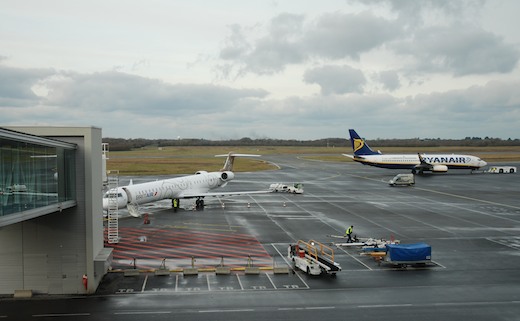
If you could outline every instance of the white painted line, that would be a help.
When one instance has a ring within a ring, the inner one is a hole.
[[[274,283],[270,277],[269,274],[265,273],[267,274],[265,274],[266,276],[269,280],[274,288],[275,289],[277,289],[276,285]]]
[[[358,259],[341,247],[339,247],[339,249],[355,260],[362,265],[368,269],[372,271],[373,269]]]
[[[210,280],[209,279],[209,275],[206,275],[207,281],[208,291],[211,291]]]
[[[236,274],[238,281],[238,282],[240,286],[241,290],[244,290],[242,283],[238,274]]]
[[[301,281],[306,287],[308,289],[310,289],[310,287],[302,278],[298,273],[295,273]]]
[[[160,314],[170,314],[173,312],[169,311],[125,311],[121,312],[115,312],[114,315],[143,315]]]
[[[238,312],[253,312],[256,310],[252,309],[231,309],[229,310],[200,310],[197,312],[202,313],[221,313]]]
[[[415,304],[399,304],[377,305],[360,305],[356,307],[361,308],[371,308],[369,309],[378,308],[391,308],[414,307],[442,307],[449,306],[456,307],[473,306],[490,305],[488,306],[500,305],[504,305],[519,304],[520,301],[515,300],[511,301],[490,301],[468,302],[439,302],[435,303]]]
[[[281,311],[287,311],[304,310],[327,310],[334,309],[337,307],[331,306],[318,306],[316,307],[299,307],[279,308],[276,310]]]
[[[178,290],[178,284],[179,276],[180,275],[176,274],[175,288],[175,292],[179,291]]]
[[[289,266],[292,266],[292,264],[291,264],[287,261],[286,257],[282,255],[280,251],[271,243],[271,244],[273,247],[284,260]],[[311,289],[310,288],[308,285],[301,277],[298,273],[295,273],[301,281],[306,287],[307,289]]]
[[[148,278],[148,274],[146,274],[144,281],[142,286],[141,293],[144,293]]]
[[[360,305],[356,307],[361,308],[386,308],[403,307],[410,307],[414,305],[412,304],[389,304],[387,305]]]
[[[32,315],[32,317],[59,317],[84,316],[89,316],[92,314],[88,313],[71,313],[65,314],[65,313],[63,314],[42,314]]]
[[[432,190],[429,189],[419,188],[416,187],[416,189],[444,195],[451,196],[457,198],[469,200],[493,205],[506,207],[518,210],[520,207],[506,204],[478,199],[450,193]],[[481,214],[485,214],[494,217],[500,217],[498,216],[487,213],[483,213]],[[509,219],[513,221],[515,220],[511,219]]]
[[[437,262],[432,260],[431,262],[435,264],[436,265],[440,266],[440,267],[445,269],[447,268],[443,265]]]

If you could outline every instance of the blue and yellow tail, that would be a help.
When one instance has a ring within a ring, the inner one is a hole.
[[[354,129],[349,129],[350,138],[352,146],[354,153],[355,156],[376,155],[381,153],[379,153],[374,151],[366,144],[365,140],[360,137],[356,132]]]

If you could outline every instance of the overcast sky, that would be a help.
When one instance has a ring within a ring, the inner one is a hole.
[[[477,137],[520,138],[520,0],[398,0],[328,1],[302,0],[245,1],[107,0],[72,1],[66,0],[0,0],[0,125],[96,126],[102,128],[104,137],[165,139],[178,138],[233,139],[238,138],[311,139],[346,137],[350,127],[366,138],[452,138]]]

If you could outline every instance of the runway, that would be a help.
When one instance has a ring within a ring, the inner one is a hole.
[[[32,301],[2,301],[3,315],[13,319],[9,311],[18,310],[22,320],[48,313],[79,313],[90,319],[137,320],[145,316],[159,320],[198,320],[202,318],[216,320],[304,320],[330,318],[363,320],[412,318],[422,320],[516,320],[520,312],[519,270],[520,262],[520,176],[516,174],[486,174],[452,170],[445,174],[417,176],[415,187],[390,187],[386,182],[402,171],[374,168],[359,164],[319,162],[285,155],[261,157],[280,166],[281,170],[252,173],[236,173],[235,180],[226,186],[227,190],[260,190],[275,182],[304,184],[304,195],[296,195],[276,193],[206,200],[205,211],[192,211],[190,200],[182,200],[181,209],[174,214],[168,201],[149,208],[151,224],[144,224],[143,219],[125,218],[120,220],[121,242],[114,247],[114,269],[128,269],[135,264],[138,269],[151,270],[159,268],[163,261],[172,272],[169,276],[158,276],[143,271],[139,276],[125,277],[120,273],[109,273],[95,296],[74,300],[48,300],[46,304],[36,304]],[[394,238],[404,243],[426,242],[432,246],[432,266],[404,268],[379,263],[352,248],[335,248],[335,259],[343,268],[335,278],[328,276],[312,277],[300,271],[275,275],[269,266],[291,266],[286,256],[288,245],[299,240],[315,240],[329,244],[335,240],[328,235],[342,235],[349,225],[354,225],[354,233],[361,237]],[[230,275],[216,275],[210,269],[222,263],[234,268]],[[185,276],[176,271],[191,266],[209,270],[194,276]],[[249,264],[262,268],[259,275],[246,275],[242,268]],[[32,303],[30,312],[22,307]]]

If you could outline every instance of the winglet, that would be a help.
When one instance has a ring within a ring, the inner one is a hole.
[[[425,161],[423,156],[419,153],[418,152],[418,157],[420,161],[420,164],[424,164],[431,165]]]

